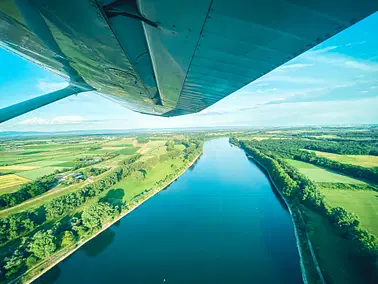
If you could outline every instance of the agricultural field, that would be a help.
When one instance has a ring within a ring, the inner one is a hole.
[[[12,186],[11,191],[18,189],[17,185],[23,184],[20,180],[35,180],[58,171],[63,171],[77,166],[80,159],[87,157],[103,158],[109,155],[113,155],[120,160],[127,156],[135,154],[140,147],[136,145],[136,140],[132,138],[122,138],[114,139],[114,137],[85,137],[72,140],[66,138],[62,138],[35,140],[18,140],[14,142],[8,141],[3,143],[0,148],[1,159],[0,160],[0,173],[5,174],[13,174],[17,175],[19,183],[15,182]],[[0,194],[6,192],[3,190]]]
[[[371,184],[337,172],[308,163],[296,160],[286,159],[287,162],[298,169],[301,173],[305,175],[313,181],[317,183],[323,183],[319,188],[320,192],[324,195],[325,200],[330,207],[341,207],[357,215],[360,222],[361,227],[378,236],[378,188],[375,184]],[[346,189],[343,185],[349,186],[347,185],[371,186],[369,187],[377,190],[354,189],[349,187]],[[327,189],[327,184],[329,185]]]
[[[303,174],[315,182],[341,183],[354,184],[365,184],[365,182],[359,180],[333,171],[328,169],[323,168],[312,164],[300,161],[289,159],[285,160],[291,165],[295,167]]]
[[[156,134],[152,136],[133,137],[105,136],[16,140],[12,141],[0,141],[0,152],[2,159],[0,165],[0,235],[0,283],[3,279],[12,280],[25,273],[26,281],[41,271],[40,265],[46,269],[53,261],[76,247],[78,242],[86,240],[103,227],[112,223],[114,219],[158,191],[179,175],[202,150],[202,140],[185,138],[176,143],[171,135],[160,136]],[[22,242],[33,243],[38,239],[38,234],[53,236],[54,248],[47,254],[39,254],[39,250],[32,252]],[[13,270],[13,260],[9,257],[16,256],[22,250],[22,258],[16,264],[17,268]]]
[[[329,204],[333,207],[344,207],[347,211],[355,213],[358,217],[361,227],[366,229],[377,236],[378,236],[378,192],[371,190],[360,190],[328,189],[322,189],[320,193],[324,194],[325,198]]]
[[[378,238],[378,134],[377,128],[367,129],[335,129],[316,130],[287,130],[264,132],[247,136],[240,136],[243,140],[242,147],[247,147],[255,157],[269,157],[276,160],[281,167],[295,183],[302,191],[285,191],[284,195],[297,194],[305,201],[298,205],[291,205],[295,208],[299,208],[304,221],[302,228],[301,222],[296,222],[299,229],[305,228],[304,235],[309,237],[316,258],[325,279],[326,283],[376,283],[376,269]],[[281,163],[280,158],[295,168],[285,167],[285,163]],[[287,138],[285,140],[277,139],[277,135]],[[313,188],[312,194],[307,195],[309,188]],[[309,179],[301,179],[297,172]],[[309,283],[316,282],[316,279],[310,279]],[[288,183],[285,190],[291,187]],[[260,158],[263,163],[266,159]],[[272,164],[266,162],[268,167]],[[308,243],[306,238],[303,243]],[[306,263],[312,262],[307,259]]]
[[[162,180],[166,175],[174,173],[177,168],[184,166],[185,162],[180,158],[176,159],[173,159],[165,162],[159,163],[159,167],[155,167],[151,169],[143,180],[139,180],[134,178],[127,178],[116,184],[110,188],[115,190],[120,189],[124,192],[122,201],[126,202],[130,201],[133,197],[141,192],[146,189],[152,188],[155,185],[156,181]]]
[[[18,186],[26,183],[29,182],[29,179],[21,176],[18,176],[14,174],[8,174],[6,175],[0,176],[0,194],[10,193],[16,191],[18,188]]]
[[[323,157],[342,163],[356,165],[358,166],[371,168],[372,167],[378,167],[378,156],[366,155],[343,155],[337,154],[318,151],[311,151],[313,152],[318,156]]]
[[[0,195],[19,191],[22,185],[35,181],[45,176],[58,172],[64,172],[63,176],[76,172],[74,168],[80,167],[85,159],[101,159],[104,160],[95,164],[97,168],[114,168],[123,160],[128,157],[137,153],[141,146],[138,146],[134,138],[122,138],[114,139],[114,137],[84,137],[72,139],[62,138],[34,140],[20,140],[4,142],[0,148],[2,158],[0,161]],[[46,202],[62,195],[73,192],[84,184],[74,184],[70,186],[65,186],[58,184],[43,195],[27,201],[13,207],[0,211],[0,217],[19,212],[39,207]]]
[[[350,256],[353,250],[350,243],[341,237],[339,235],[331,225],[327,219],[319,214],[303,206],[302,211],[307,223],[309,236],[315,251],[317,259],[321,267],[323,275],[328,283],[361,283],[360,273],[356,269],[356,263]]]

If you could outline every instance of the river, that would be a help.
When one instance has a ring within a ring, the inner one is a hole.
[[[229,144],[226,137],[205,142],[203,156],[175,182],[88,243],[38,279],[33,283],[184,283],[228,283],[302,283],[299,260],[292,222],[288,211],[283,202],[273,190],[267,178],[255,164],[247,158],[242,150]]]

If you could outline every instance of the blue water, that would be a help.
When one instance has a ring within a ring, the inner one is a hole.
[[[204,283],[302,283],[299,260],[291,218],[284,204],[274,192],[267,178],[255,164],[247,158],[242,150],[229,144],[226,138],[208,141],[204,145],[204,153],[195,165],[170,186],[149,200],[38,279],[36,283]]]

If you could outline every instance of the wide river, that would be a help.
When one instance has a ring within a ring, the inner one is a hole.
[[[243,151],[229,144],[226,137],[205,142],[203,155],[189,170],[170,186],[149,200],[97,237],[89,242],[65,260],[39,278],[35,283],[187,283],[291,283],[302,283],[298,253],[291,219],[287,208],[274,191],[267,178],[255,164],[247,158]]]

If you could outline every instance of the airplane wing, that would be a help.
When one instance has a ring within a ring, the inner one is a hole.
[[[165,116],[175,116],[198,112],[213,104],[239,89],[378,10],[378,1],[368,0],[179,0],[0,0],[0,46],[25,58],[67,79],[72,88],[46,95],[42,101],[25,102],[0,110],[0,122],[4,121],[62,98],[83,91],[94,91],[131,109],[142,113]]]

